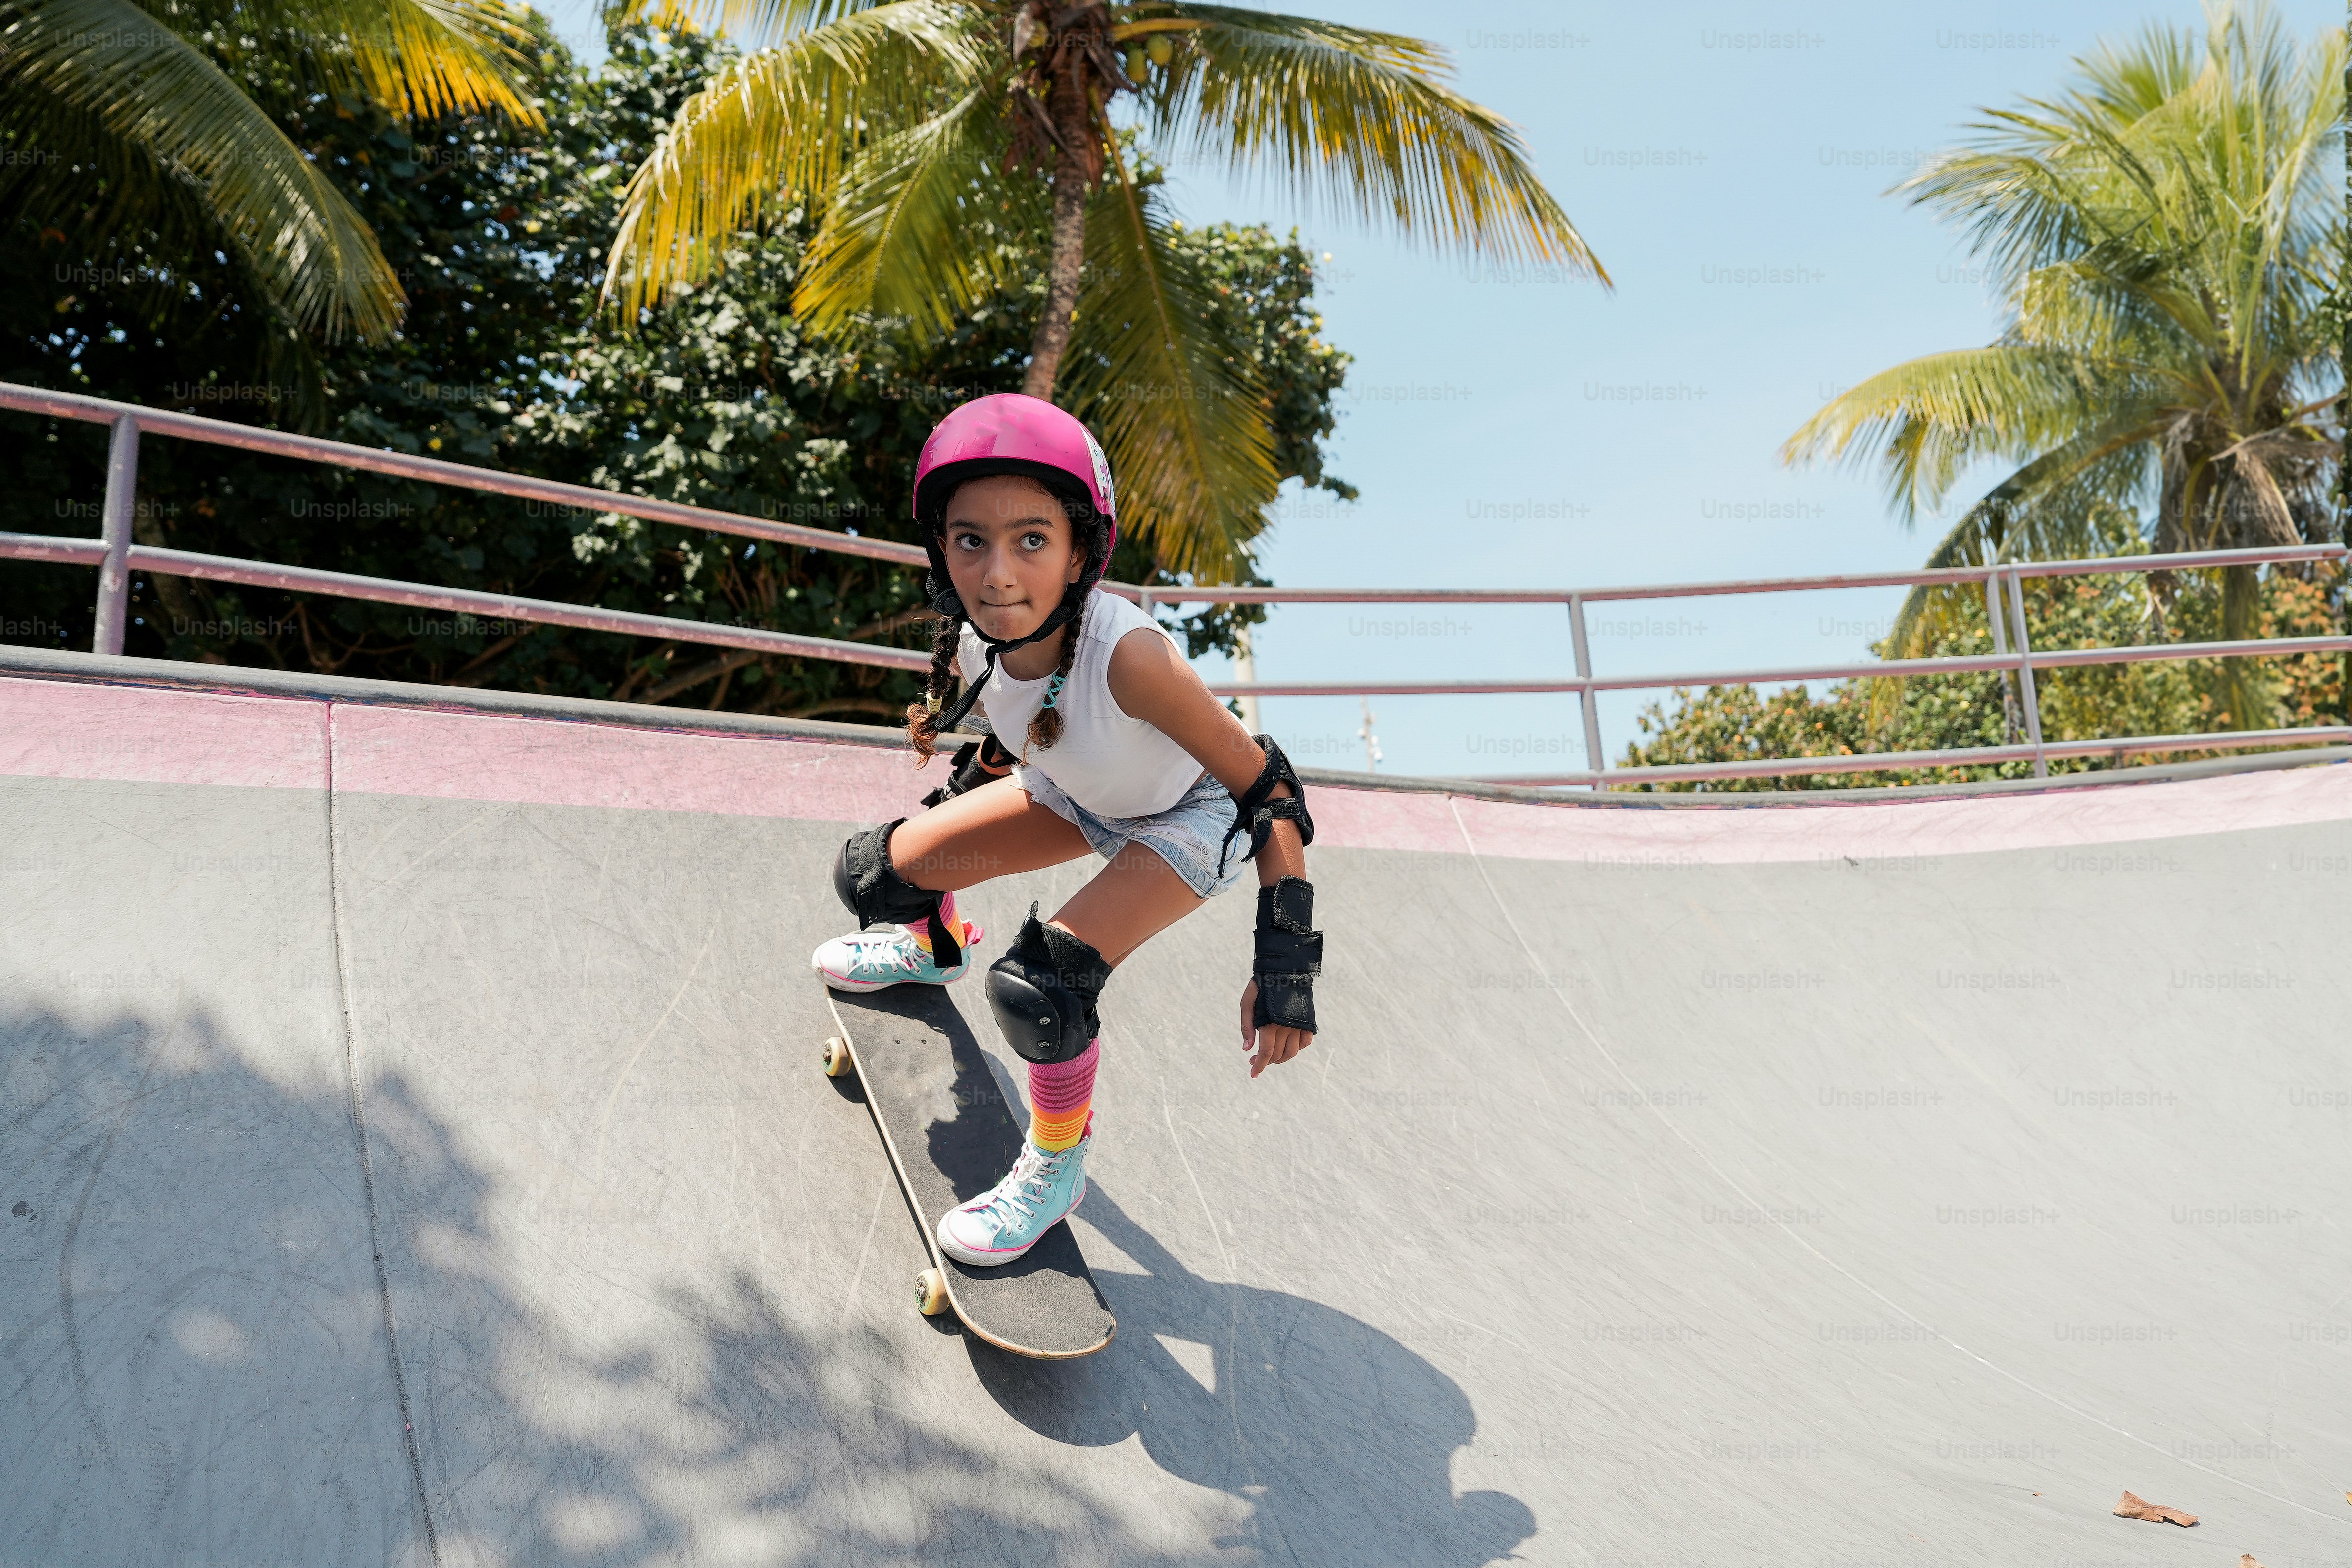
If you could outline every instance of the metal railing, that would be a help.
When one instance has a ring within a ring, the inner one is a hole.
[[[1500,783],[1586,787],[2031,761],[2041,777],[2053,759],[2352,742],[2352,725],[2045,742],[2035,683],[2036,670],[2159,660],[2289,656],[2352,650],[2352,636],[2038,650],[2030,646],[2022,579],[2343,560],[2344,545],[2304,545],[2084,560],[1597,588],[1398,589],[1103,584],[1148,609],[1160,604],[1559,604],[1569,616],[1575,675],[1532,679],[1210,682],[1218,697],[1577,694],[1589,761],[1603,756],[1597,703],[1599,692],[2004,670],[2016,678],[2025,744],[1936,751],[1578,770],[1494,779]],[[916,650],[139,545],[131,539],[142,432],[908,565],[927,564],[919,546],[192,416],[0,382],[0,408],[108,425],[111,431],[100,536],[95,539],[0,532],[0,558],[99,566],[93,652],[120,654],[128,620],[129,574],[139,571],[909,671],[928,670],[930,658]],[[1993,644],[1991,654],[1900,660],[1875,659],[1758,669],[1604,676],[1593,673],[1584,608],[1597,603],[1919,584],[1982,584]]]
[[[2032,649],[2028,633],[2021,583],[2023,578],[2174,571],[2236,565],[2343,560],[2343,545],[2302,545],[1969,567],[1580,589],[1300,589],[1243,587],[1152,587],[1139,591],[1144,603],[1558,603],[1568,611],[1576,676],[1532,679],[1213,683],[1217,695],[1300,696],[1579,694],[1588,758],[1601,756],[1596,694],[1606,691],[2003,671],[2017,675],[2026,746],[1574,770],[1544,774],[1493,776],[1487,782],[1536,785],[1591,785],[1743,778],[2031,760],[2036,776],[2046,776],[2049,758],[2352,741],[2352,725],[2043,743],[2034,670],[2102,664],[2233,657],[2282,657],[2352,649],[2352,637],[2280,638],[2082,649]],[[1592,674],[1584,606],[1596,602],[1697,597],[1894,585],[1982,584],[1994,647],[1991,654],[1900,660],[1880,659],[1755,669],[1602,677]]]

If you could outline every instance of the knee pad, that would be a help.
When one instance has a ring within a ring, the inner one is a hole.
[[[933,961],[943,969],[962,962],[958,932],[947,931],[939,918],[941,894],[909,884],[898,873],[888,856],[889,834],[906,819],[902,818],[853,834],[845,843],[834,868],[834,887],[842,902],[858,918],[861,931],[878,923],[904,923],[920,919],[930,922]]]
[[[988,972],[987,991],[990,1005],[1009,1043],[1023,1058],[1043,1065],[1068,1060],[1083,1053],[1099,1030],[1095,1002],[1113,971],[1093,946],[1057,928],[1040,923],[1034,905],[1015,941]]]

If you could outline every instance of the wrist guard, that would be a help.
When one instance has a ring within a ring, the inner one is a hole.
[[[1320,969],[1323,933],[1311,928],[1313,888],[1304,878],[1285,876],[1272,887],[1259,889],[1253,972],[1257,989],[1253,1015],[1253,1027],[1280,1025],[1316,1032],[1311,981]]]
[[[1305,803],[1303,787],[1286,756],[1268,734],[1253,736],[1265,755],[1260,773],[1237,802],[1235,820],[1220,847],[1218,875],[1223,876],[1232,839],[1246,831],[1251,844],[1245,858],[1255,858],[1263,849],[1276,818],[1295,821],[1302,847],[1313,842],[1314,826]],[[1278,784],[1287,784],[1292,795],[1276,799],[1272,793]]]
[[[992,732],[979,741],[964,743],[953,755],[950,773],[947,783],[922,797],[921,805],[928,809],[1009,773],[1017,759],[1004,748]]]

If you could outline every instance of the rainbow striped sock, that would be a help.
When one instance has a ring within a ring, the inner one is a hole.
[[[960,945],[968,946],[969,923],[960,921],[956,909],[954,894],[950,892],[940,895],[940,920],[950,923],[961,937]],[[905,928],[925,952],[932,951],[931,923],[927,918],[906,922]]]
[[[1098,1037],[1081,1053],[1068,1061],[1048,1065],[1028,1064],[1028,1073],[1032,1116],[1029,1141],[1043,1152],[1054,1152],[1073,1147],[1085,1137],[1090,1126],[1090,1104],[1099,1055]]]

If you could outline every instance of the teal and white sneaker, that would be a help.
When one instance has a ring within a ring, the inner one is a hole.
[[[946,984],[964,977],[971,966],[973,948],[984,932],[977,923],[965,920],[961,962],[948,969],[937,967],[931,953],[901,927],[835,937],[820,945],[812,954],[812,965],[827,986],[845,992],[866,993],[906,983]]]
[[[1013,1170],[990,1191],[943,1215],[936,1230],[942,1251],[961,1263],[982,1267],[1007,1264],[1018,1259],[1081,1202],[1086,1193],[1084,1165],[1091,1133],[1071,1148],[1055,1152],[1042,1152],[1025,1139]]]

